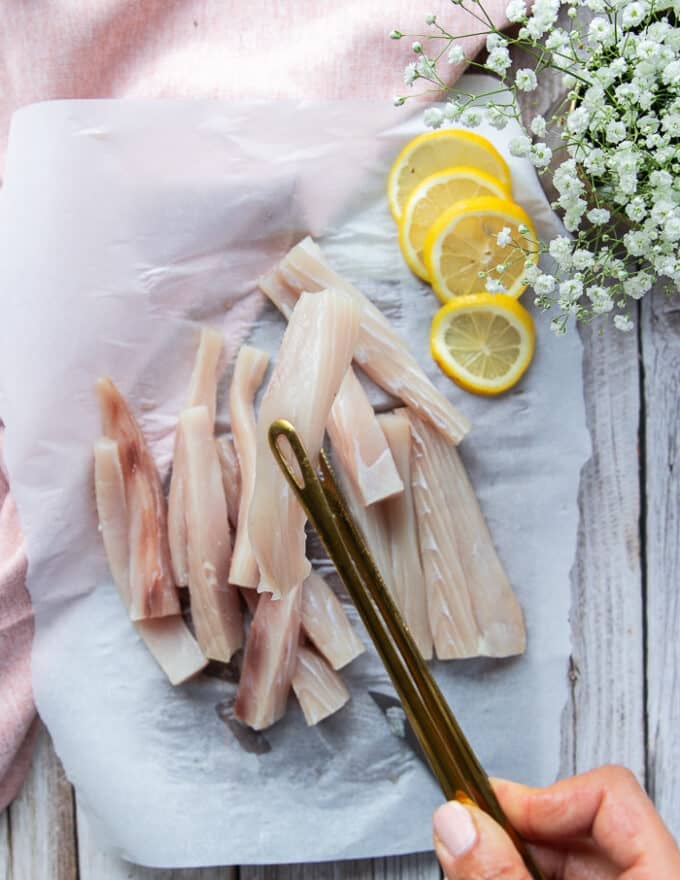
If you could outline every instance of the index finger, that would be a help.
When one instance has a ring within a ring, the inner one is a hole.
[[[511,823],[521,835],[532,841],[553,843],[572,838],[591,837],[601,851],[622,870],[650,862],[652,856],[680,869],[680,854],[676,844],[647,796],[631,772],[621,767],[607,766],[561,781],[544,789],[533,789],[502,780],[493,780],[494,789]]]

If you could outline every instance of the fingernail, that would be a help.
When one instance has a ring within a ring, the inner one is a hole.
[[[477,831],[471,815],[461,804],[451,801],[438,808],[435,812],[433,818],[434,834],[454,858],[461,856],[473,846],[477,838]]]

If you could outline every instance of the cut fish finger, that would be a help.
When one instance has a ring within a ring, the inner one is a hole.
[[[336,712],[350,700],[350,693],[340,677],[323,658],[308,648],[300,647],[298,650],[296,666],[292,681],[293,689],[302,709],[307,725],[313,726]]]
[[[302,592],[302,624],[305,634],[335,670],[339,670],[365,651],[365,647],[353,628],[340,601],[333,590],[321,576],[313,572],[304,582]]]
[[[248,533],[260,574],[259,590],[280,596],[302,583],[311,570],[305,554],[305,513],[291,489],[269,447],[268,431],[272,422],[282,417],[294,424],[312,462],[317,459],[331,407],[353,355],[359,332],[360,311],[351,298],[342,292],[326,291],[318,294],[301,296],[292,314],[282,341],[278,359],[263,398],[257,422],[255,485],[248,520]]]
[[[134,620],[178,614],[180,610],[179,601],[173,577],[167,533],[166,503],[158,473],[143,436],[125,400],[111,379],[105,377],[98,380],[95,387],[101,411],[103,434],[117,443],[124,484],[128,521],[130,616]]]
[[[231,552],[230,534],[221,471],[213,438],[212,423],[207,405],[184,410],[180,415],[179,423],[181,466],[185,474],[185,499],[188,545],[188,580],[192,619],[200,647],[208,658],[227,662],[243,642],[243,625],[238,592],[228,581]]]
[[[330,288],[347,292],[362,309],[360,337],[354,359],[376,383],[400,399],[434,427],[453,444],[458,444],[470,428],[469,420],[435,387],[422,370],[405,342],[382,313],[367,297],[330,267],[318,245],[310,238],[306,238],[292,249],[279,265],[280,277],[289,289],[299,291],[317,291]]]
[[[230,391],[230,414],[235,447],[237,453],[241,477],[241,493],[238,520],[230,571],[230,583],[245,587],[257,587],[260,578],[256,559],[251,547],[248,531],[248,517],[255,484],[256,429],[254,400],[268,366],[269,358],[267,354],[245,344],[239,351],[235,365]]]
[[[97,441],[94,448],[96,502],[103,541],[112,576],[126,609],[130,606],[128,524],[124,482],[117,443],[105,437]],[[206,666],[207,661],[180,614],[161,618],[136,621],[134,625],[139,635],[172,684],[179,684],[194,676]]]

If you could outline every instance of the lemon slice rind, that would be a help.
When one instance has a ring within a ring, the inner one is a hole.
[[[484,281],[478,276],[481,271],[494,271],[496,265],[508,257],[508,247],[502,249],[495,244],[495,234],[505,225],[510,228],[514,238],[520,241],[530,252],[525,255],[510,252],[511,266],[515,267],[511,276],[508,272],[503,278],[509,282],[504,293],[517,299],[527,287],[523,282],[525,259],[537,262],[539,249],[535,230],[530,218],[520,206],[509,200],[485,196],[479,198],[462,200],[451,207],[434,222],[426,238],[424,246],[424,261],[432,287],[442,302],[446,303],[453,297],[472,293],[475,287],[483,287]],[[463,268],[458,274],[467,276],[467,288],[460,283],[455,289],[448,280],[447,268],[452,262],[460,264]],[[465,227],[471,225],[472,220],[479,226],[493,225],[495,232],[481,233],[481,241],[477,235],[480,229],[474,229],[472,234],[463,234]],[[519,225],[525,225],[529,231],[526,236],[519,232]],[[474,250],[477,245],[480,256],[474,260]],[[450,250],[450,254],[444,254],[445,248]],[[481,255],[485,256],[485,262],[481,262]]]
[[[466,390],[480,395],[496,395],[507,391],[519,381],[531,363],[535,347],[535,333],[533,321],[528,311],[514,298],[504,294],[483,293],[457,297],[440,309],[433,320],[430,338],[431,354],[443,372]],[[490,345],[495,334],[496,347]],[[508,364],[507,369],[502,369],[503,364]]]
[[[407,198],[418,183],[426,177],[441,170],[458,165],[466,165],[475,167],[498,178],[511,188],[511,177],[509,168],[505,160],[488,139],[476,133],[463,129],[442,129],[422,134],[409,141],[399,154],[393,164],[388,177],[387,188],[388,202],[394,219],[398,222],[400,218]],[[418,167],[417,158],[425,159],[428,152],[435,152],[436,159],[424,162],[424,167]]]
[[[399,245],[406,263],[414,274],[426,282],[431,279],[422,258],[422,250],[413,239],[413,222],[419,206],[424,199],[432,199],[434,193],[438,187],[449,189],[459,180],[462,184],[461,188],[476,188],[476,192],[472,195],[455,196],[447,202],[437,214],[435,219],[460,200],[471,197],[490,196],[502,199],[511,199],[511,188],[506,182],[472,166],[454,166],[427,177],[418,184],[408,197],[399,222]]]

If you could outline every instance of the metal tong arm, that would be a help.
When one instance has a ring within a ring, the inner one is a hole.
[[[320,452],[320,475],[314,468],[293,425],[279,418],[269,428],[270,447],[288,482],[320,537],[351,597],[395,687],[409,721],[421,745],[433,772],[446,798],[471,801],[490,815],[506,830],[517,848],[534,880],[543,880],[543,876],[525,845],[504,814],[486,775],[415,643],[372,557],[364,539],[350,516],[324,451]]]

